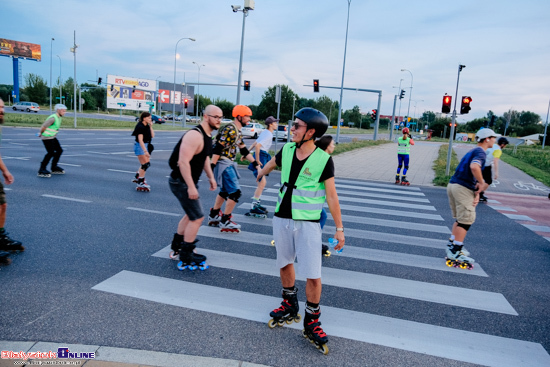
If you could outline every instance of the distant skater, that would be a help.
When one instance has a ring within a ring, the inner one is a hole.
[[[402,129],[403,136],[398,139],[398,161],[397,174],[395,180],[395,184],[410,185],[409,181],[406,178],[407,172],[409,168],[409,164],[410,146],[415,144],[411,136],[407,127]],[[400,173],[402,167],[403,169],[403,174],[400,182]]]
[[[150,166],[150,159],[153,148],[151,141],[154,137],[154,131],[152,125],[152,115],[148,112],[142,112],[133,132],[131,136],[135,136],[134,152],[138,159],[141,166],[135,176],[133,182],[137,183],[136,191],[150,192],[150,187],[145,180],[145,175],[147,170]]]
[[[49,116],[40,128],[39,136],[42,140],[47,152],[42,161],[38,172],[38,176],[47,178],[51,177],[51,174],[63,174],[66,172],[57,164],[63,151],[57,138],[62,119],[68,108],[63,104],[55,104],[55,113]],[[46,169],[51,159],[51,172]]]

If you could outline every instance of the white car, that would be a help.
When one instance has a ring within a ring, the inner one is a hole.
[[[38,104],[33,102],[21,102],[14,104],[12,107],[14,111],[15,111],[19,110],[29,112],[34,111],[36,114],[40,109],[40,108]]]
[[[278,130],[273,132],[273,140],[277,139],[282,140],[288,140],[288,138],[289,130],[288,125],[278,125]]]
[[[247,126],[243,127],[241,131],[243,137],[251,137],[255,139],[259,136],[264,129],[264,128],[261,124],[257,123],[248,123]]]

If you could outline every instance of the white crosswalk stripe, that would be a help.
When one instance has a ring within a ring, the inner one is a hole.
[[[474,289],[465,281],[459,286],[436,282],[413,280],[400,275],[389,276],[372,272],[369,263],[441,275],[456,276],[463,280],[474,279],[491,279],[479,263],[470,271],[445,266],[444,251],[450,231],[435,208],[418,187],[396,187],[391,184],[358,182],[350,180],[336,180],[345,228],[346,244],[342,253],[323,260],[323,285],[336,288],[426,303],[428,309],[434,305],[474,312],[487,312],[508,317],[520,316],[503,294],[484,288]],[[451,328],[378,315],[324,305],[322,300],[323,327],[327,335],[465,362],[491,366],[550,366],[550,356],[541,344],[471,331]],[[123,270],[93,287],[94,290],[118,294],[164,304],[267,324],[270,311],[280,303],[280,298],[187,281]],[[221,233],[218,228],[203,225],[199,231],[200,242],[198,252],[205,255],[213,273],[220,269],[238,274],[250,274],[250,281],[254,281],[254,275],[278,278],[280,273],[275,264],[275,249],[271,245],[272,215],[275,209],[277,189],[267,188],[262,197],[262,203],[269,211],[269,219],[260,219],[243,215],[250,209],[250,202],[241,202],[233,214],[233,220],[243,226],[240,234]],[[256,246],[272,249],[272,257],[263,257],[238,252],[241,244]],[[135,207],[127,207],[135,215],[158,215],[181,217],[182,213]],[[329,262],[336,257],[365,263],[361,269],[348,270],[336,267]],[[168,257],[170,245],[157,249],[151,256],[177,264]],[[227,246],[236,245],[235,253],[208,248],[208,243],[222,243]],[[325,239],[336,231],[331,216],[328,212],[328,222],[323,231]],[[295,329],[302,329],[302,323],[286,326]],[[187,294],[201,294],[199,298],[188,298]],[[456,353],[456,345],[468,353]]]

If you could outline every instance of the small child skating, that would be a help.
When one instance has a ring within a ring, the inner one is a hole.
[[[402,129],[403,136],[398,139],[398,163],[397,172],[395,180],[395,184],[410,185],[409,181],[405,178],[409,167],[409,162],[410,146],[415,144],[414,141],[409,133],[409,128],[406,127]],[[400,171],[403,166],[403,174],[400,181]]]

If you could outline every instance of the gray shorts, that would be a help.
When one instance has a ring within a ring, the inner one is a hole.
[[[169,178],[169,185],[172,192],[175,195],[184,211],[190,220],[193,221],[203,218],[204,214],[202,210],[202,206],[200,200],[200,198],[195,200],[189,199],[188,194],[188,187],[186,183],[178,179]]]
[[[299,277],[307,279],[317,279],[321,278],[322,255],[322,231],[319,222],[301,221],[276,217],[273,217],[273,234],[277,255],[277,267],[282,268],[293,263],[297,257],[296,272]]]

